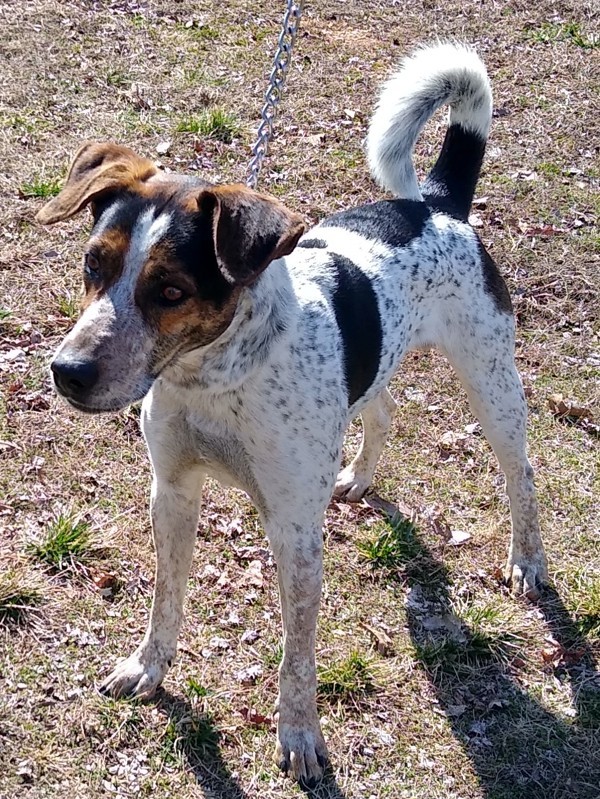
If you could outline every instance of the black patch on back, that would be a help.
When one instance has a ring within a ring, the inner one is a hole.
[[[478,245],[481,258],[485,289],[488,294],[493,298],[498,310],[502,312],[511,314],[513,311],[511,299],[505,282],[496,264],[485,248],[481,241],[478,238]]]
[[[467,221],[482,163],[487,141],[474,132],[468,131],[458,124],[453,124],[447,130],[441,152],[435,164],[422,187],[422,192],[426,203],[433,208],[463,221]]]
[[[425,203],[411,200],[397,199],[376,202],[338,213],[322,221],[319,226],[326,227],[341,227],[358,233],[368,238],[375,239],[394,247],[404,246],[420,236],[426,223],[430,216],[430,212]]]
[[[304,239],[299,242],[297,246],[300,247],[312,249],[323,249],[327,248],[327,244],[324,240],[316,238],[310,238],[308,239]]]
[[[376,295],[369,279],[353,262],[341,255],[331,253],[331,264],[336,276],[336,286],[332,297],[334,313],[342,338],[344,350],[344,366],[349,405],[354,404],[371,386],[377,374],[380,361],[382,342],[381,322]]]

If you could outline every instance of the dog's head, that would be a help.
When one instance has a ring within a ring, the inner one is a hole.
[[[56,388],[75,408],[90,412],[117,410],[145,396],[157,376],[181,354],[210,344],[220,337],[231,323],[241,291],[252,284],[272,261],[292,251],[304,229],[301,219],[273,198],[255,192],[240,185],[214,186],[159,173],[155,165],[127,148],[111,144],[88,143],[79,150],[71,166],[63,190],[37,213],[37,220],[47,225],[70,218],[89,205],[95,222],[84,255],[83,274],[85,294],[80,319],[55,353],[51,368]]]

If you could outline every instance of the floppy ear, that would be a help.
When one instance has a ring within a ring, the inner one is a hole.
[[[36,219],[43,224],[50,224],[70,218],[107,191],[125,189],[146,180],[158,171],[155,165],[150,160],[140,157],[129,148],[109,143],[98,143],[88,142],[81,147],[71,164],[65,184],[60,193],[46,204],[36,215]]]
[[[203,213],[212,218],[213,238],[217,262],[221,272],[228,282],[239,285],[250,285],[272,261],[292,252],[305,229],[302,218],[289,210],[275,198],[260,194],[242,185],[231,185],[203,190],[198,198],[198,206]]]

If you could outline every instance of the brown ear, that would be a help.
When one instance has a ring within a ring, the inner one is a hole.
[[[50,224],[70,218],[91,202],[107,191],[125,189],[146,180],[158,171],[155,165],[150,160],[140,157],[129,148],[109,143],[98,143],[88,142],[82,146],[76,155],[70,167],[64,187],[58,195],[47,203],[36,215],[36,219],[43,224]]]
[[[212,217],[213,237],[217,262],[224,277],[232,284],[250,285],[272,261],[292,252],[305,229],[304,224],[300,216],[290,211],[276,199],[256,192],[242,185],[232,185],[206,189],[197,197],[200,211]]]

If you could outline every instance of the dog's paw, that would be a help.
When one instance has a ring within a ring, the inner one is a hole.
[[[109,676],[102,682],[98,689],[102,694],[116,698],[127,696],[143,698],[150,698],[155,692],[161,683],[172,661],[167,659],[140,647],[131,656],[119,663]]]
[[[524,596],[533,602],[539,598],[542,586],[548,582],[548,574],[546,557],[543,549],[531,556],[510,554],[504,570],[505,580],[514,596]]]
[[[371,476],[362,474],[356,470],[353,463],[343,469],[338,475],[333,493],[335,497],[342,498],[349,502],[359,502],[369,487],[371,482]]]
[[[311,724],[308,719],[294,725],[287,723],[279,718],[277,728],[277,743],[275,753],[275,760],[279,768],[286,774],[297,780],[304,786],[312,789],[322,777],[328,761],[327,748],[315,713],[315,719]]]

